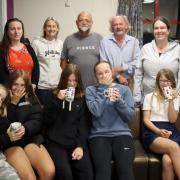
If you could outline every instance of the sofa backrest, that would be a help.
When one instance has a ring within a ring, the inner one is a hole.
[[[140,138],[141,126],[141,119],[140,115],[141,117],[140,113],[140,109],[139,108],[135,108],[135,113],[136,111],[134,119],[129,123],[129,127],[132,131],[133,138],[135,139],[139,139]]]

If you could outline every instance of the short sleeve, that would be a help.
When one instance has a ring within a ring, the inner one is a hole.
[[[144,99],[143,106],[143,110],[151,110],[152,94],[152,93],[148,94],[147,94]]]

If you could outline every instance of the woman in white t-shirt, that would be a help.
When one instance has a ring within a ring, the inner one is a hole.
[[[174,179],[175,173],[179,180],[180,178],[180,147],[179,149],[180,141],[180,132],[176,129],[175,123],[178,117],[178,113],[180,105],[180,98],[178,97],[178,93],[176,89],[176,84],[174,75],[172,71],[167,69],[161,69],[158,73],[156,79],[156,86],[153,92],[146,95],[144,101],[143,108],[144,122],[145,126],[143,136],[144,145],[152,151],[159,154],[163,154],[162,161],[162,176],[163,180],[167,179],[169,180]]]

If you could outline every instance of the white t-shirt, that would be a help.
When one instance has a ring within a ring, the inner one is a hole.
[[[169,104],[168,100],[165,100],[161,102],[159,102],[157,98],[156,93],[152,94],[154,93],[150,93],[146,95],[144,101],[143,106],[143,110],[151,110],[151,115],[150,120],[152,121],[161,122],[159,121],[164,122],[169,122],[168,117],[168,104]],[[180,102],[180,98],[176,98],[173,100],[174,104],[175,110],[179,112]]]

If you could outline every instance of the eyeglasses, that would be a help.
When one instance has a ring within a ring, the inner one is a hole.
[[[158,81],[162,84],[171,84],[171,81],[169,80],[160,80]]]

